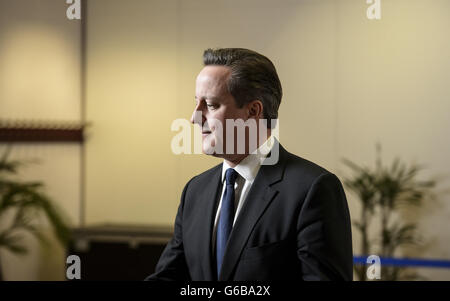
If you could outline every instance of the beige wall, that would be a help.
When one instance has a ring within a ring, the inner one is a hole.
[[[195,78],[202,66],[201,55],[204,48],[230,45],[255,49],[274,59],[285,87],[285,97],[281,112],[281,139],[295,152],[303,152],[331,168],[335,165],[333,88],[334,68],[331,36],[334,32],[334,7],[326,3],[258,1],[239,1],[240,9],[236,10],[237,1],[134,1],[129,3],[125,13],[121,1],[89,2],[87,53],[88,78],[87,101],[87,120],[93,121],[87,151],[87,222],[122,221],[143,223],[172,224],[182,188],[191,177],[221,161],[201,155],[173,155],[169,143],[176,133],[170,130],[171,122],[177,118],[189,119],[193,109]],[[316,131],[298,129],[305,126],[321,128]],[[314,118],[311,113],[321,111],[321,118]],[[302,42],[292,42],[295,36],[301,37]],[[257,4],[263,6],[259,11],[252,10]],[[312,17],[325,14],[324,20]],[[298,112],[299,116],[292,116],[289,112]],[[297,121],[301,121],[300,125],[290,126]],[[274,20],[268,25],[264,20]],[[285,44],[290,47],[278,47]],[[304,140],[309,143],[297,143]]]
[[[167,224],[173,216],[178,196],[177,165],[177,158],[170,153],[171,122],[177,115],[178,104],[176,83],[177,77],[176,4],[172,1],[132,1],[125,5],[120,1],[95,1],[88,4],[87,58],[87,120],[94,122],[89,134],[87,149],[87,195],[87,223],[109,222],[147,223]]]
[[[0,0],[0,119],[14,120],[55,121],[80,121],[80,21],[69,21],[66,17],[67,6],[64,1],[44,0]],[[31,144],[14,144],[10,158],[21,160],[38,160],[38,163],[29,164],[20,170],[19,179],[29,181],[43,181],[46,186],[46,192],[64,212],[70,225],[78,225],[80,211],[80,148],[79,144],[63,143],[54,144],[35,143]],[[47,246],[42,246],[35,238],[25,235],[25,243],[29,250],[27,256],[18,256],[5,251],[0,252],[1,262],[5,280],[60,280],[65,278],[65,251],[59,245],[51,233],[46,230],[45,234],[51,243]],[[0,155],[6,148],[6,144],[0,144]]]
[[[450,89],[446,82],[450,75],[450,44],[448,37],[450,3],[446,1],[383,1],[381,21],[371,21],[366,18],[366,1],[282,1],[257,0],[235,1],[133,1],[124,6],[121,1],[97,1],[89,3],[88,48],[88,119],[94,122],[88,148],[87,181],[88,223],[118,221],[135,223],[172,224],[183,186],[194,175],[221,161],[201,155],[173,155],[170,150],[170,139],[176,134],[170,131],[170,123],[177,118],[189,118],[193,107],[195,77],[201,68],[201,53],[207,47],[247,47],[263,53],[272,59],[277,67],[285,92],[280,111],[280,140],[290,151],[323,165],[340,176],[349,174],[340,161],[344,156],[362,164],[373,164],[376,141],[382,144],[386,162],[399,155],[407,162],[420,162],[428,166],[425,176],[448,175],[450,168],[446,157],[450,147],[448,141],[450,125],[446,116],[450,109]],[[420,215],[421,233],[431,241],[429,250],[412,255],[450,259],[450,243],[445,230],[450,216],[449,195],[441,194],[439,204],[428,204]],[[449,270],[424,269],[423,274],[433,279],[450,278]],[[349,194],[351,213],[357,217],[359,208],[357,201]],[[355,232],[355,254],[358,254],[359,238]],[[443,181],[438,190],[445,189]]]
[[[364,7],[364,1],[340,1],[337,10],[337,29],[338,37],[336,45],[336,127],[337,155],[373,166],[375,162],[375,142],[381,142],[384,162],[392,162],[393,158],[398,156],[408,163],[414,162],[422,164],[426,167],[422,174],[423,178],[431,178],[439,180],[436,189],[437,201],[428,200],[421,210],[411,215],[411,219],[419,218],[419,230],[426,247],[410,250],[404,254],[415,257],[450,259],[450,240],[447,231],[450,218],[449,189],[450,162],[447,157],[450,152],[450,120],[447,115],[450,110],[450,87],[447,82],[450,75],[450,43],[448,32],[450,25],[450,2],[445,0],[417,1],[396,0],[383,2],[382,17],[380,21],[369,22],[360,12]],[[450,279],[450,269],[421,269],[420,273],[430,279]],[[357,216],[359,207],[352,201],[352,215]],[[339,166],[338,172],[343,176],[345,168]],[[353,241],[358,244],[359,238],[356,234]]]
[[[115,222],[172,225],[182,188],[191,177],[221,161],[202,155],[173,155],[169,144],[175,134],[169,128],[175,118],[189,118],[193,109],[195,77],[201,68],[201,53],[207,47],[247,47],[267,55],[276,65],[285,90],[280,110],[280,140],[291,152],[321,164],[341,177],[349,173],[340,160],[345,157],[368,166],[374,162],[375,142],[382,143],[385,162],[399,155],[406,161],[426,164],[424,175],[443,179],[438,187],[439,201],[427,204],[416,216],[420,218],[420,232],[427,240],[427,248],[409,255],[422,257],[450,259],[450,242],[446,231],[450,214],[450,195],[446,192],[450,167],[448,162],[450,121],[447,117],[449,111],[450,43],[448,37],[450,2],[446,0],[404,0],[382,1],[382,20],[372,22],[366,18],[367,5],[364,0],[295,0],[283,1],[261,0],[133,0],[97,0],[88,2],[87,43],[87,89],[86,118],[92,122],[86,146],[86,223]],[[0,1],[0,118],[41,118],[78,120],[79,116],[79,23],[65,19],[65,4],[51,1]],[[75,224],[79,213],[79,151],[76,146],[68,145],[57,149],[50,146],[21,147],[23,153],[39,153],[46,163],[30,172],[26,177],[45,179],[51,193],[66,208]],[[28,265],[35,267],[27,272],[26,265],[15,274],[15,279],[45,278],[38,266],[45,266],[45,256],[35,252]],[[431,279],[450,279],[450,270],[422,269],[421,273]],[[348,194],[351,212],[356,218],[360,208],[353,196]],[[354,232],[355,255],[359,253],[359,236]],[[20,260],[10,259],[10,271]],[[32,11],[29,2],[35,3]]]

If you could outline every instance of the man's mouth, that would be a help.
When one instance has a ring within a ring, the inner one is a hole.
[[[202,134],[202,136],[206,136],[212,133],[210,132],[212,131],[203,131]]]

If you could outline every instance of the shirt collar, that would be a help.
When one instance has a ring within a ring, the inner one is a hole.
[[[260,147],[251,154],[244,158],[239,164],[234,167],[234,170],[242,177],[247,181],[251,183],[254,181],[260,168],[262,162],[265,158],[272,148],[274,144],[274,139],[271,135]],[[232,168],[224,159],[223,163],[222,174],[222,184],[225,178],[225,173],[228,168]]]

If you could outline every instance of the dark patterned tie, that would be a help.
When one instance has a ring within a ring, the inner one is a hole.
[[[234,169],[230,168],[226,170],[225,179],[226,177],[226,186],[224,194],[222,201],[220,213],[217,230],[216,248],[217,270],[218,275],[220,274],[223,258],[228,239],[230,235],[233,226],[234,214],[234,207],[235,195],[234,186],[238,173]]]

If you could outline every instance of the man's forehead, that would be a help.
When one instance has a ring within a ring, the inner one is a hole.
[[[208,99],[213,101],[217,101],[221,100],[221,97],[219,96],[214,95],[216,94],[209,94],[211,93],[204,95],[203,94],[199,95],[195,95],[195,99],[199,100],[202,99]]]
[[[212,98],[217,94],[227,93],[227,84],[228,78],[231,72],[230,68],[226,66],[210,65],[211,66],[206,66],[202,69],[197,78],[196,85],[196,97],[201,98]]]
[[[220,81],[227,80],[230,74],[231,74],[231,70],[230,67],[226,66],[216,65],[208,65],[203,68],[200,72],[197,78],[197,81],[206,80],[213,80]]]

